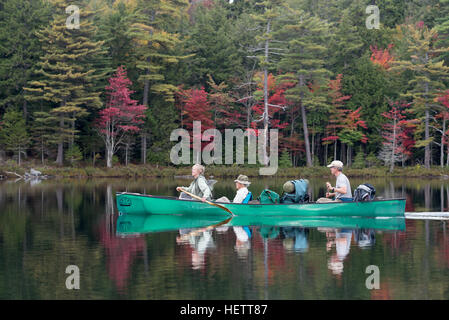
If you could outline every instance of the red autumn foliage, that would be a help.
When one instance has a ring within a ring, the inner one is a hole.
[[[140,130],[139,125],[143,123],[145,115],[144,113],[147,108],[143,105],[137,105],[138,101],[130,98],[130,95],[134,92],[128,88],[133,84],[127,77],[127,73],[123,66],[119,66],[113,77],[109,78],[109,86],[106,86],[108,101],[105,109],[101,110],[96,125],[102,135],[113,137],[129,132],[135,133]]]
[[[215,127],[214,124],[212,108],[208,100],[208,94],[202,86],[200,89],[180,89],[178,92],[178,101],[179,99],[178,107],[181,112],[181,122],[182,126],[191,132],[192,140],[192,146],[195,139],[201,140],[201,136],[198,137],[193,136],[193,121],[201,121],[201,135],[202,135],[204,131]],[[201,142],[201,149],[202,149],[210,142]]]
[[[287,119],[289,113],[292,116],[292,113],[297,112],[299,107],[289,101],[285,96],[285,91],[294,86],[294,84],[289,82],[277,83],[274,75],[270,73],[268,76],[268,108],[269,128],[282,130],[289,126],[289,122]],[[299,150],[303,150],[301,147],[303,143],[296,134],[289,137],[284,137],[280,131],[279,133],[279,147],[281,151],[287,149],[292,152],[295,152]],[[252,129],[256,129],[263,123],[261,120],[264,113],[264,101],[262,97],[252,108],[255,115],[258,115],[259,120],[251,123]],[[255,96],[263,97],[263,75],[257,85]]]
[[[331,103],[334,109],[326,129],[328,136],[322,139],[323,142],[340,140],[342,132],[356,131],[360,128],[367,128],[365,121],[361,119],[361,107],[353,111],[345,106],[345,103],[352,97],[349,95],[343,95],[341,91],[342,89],[342,74],[338,74],[335,80],[330,80],[329,87],[329,95],[331,99]],[[367,141],[365,134],[361,133],[360,136],[360,141],[365,144]]]
[[[383,143],[386,145],[393,145],[393,139],[396,139],[395,143],[396,147],[395,153],[411,156],[415,142],[413,135],[416,128],[417,119],[407,119],[408,109],[411,104],[394,102],[390,104],[392,108],[387,112],[382,113],[382,116],[391,120],[383,125],[383,131],[382,135],[385,140]],[[396,130],[396,136],[392,133]]]
[[[145,240],[143,236],[132,237],[128,238],[120,238],[118,237],[106,227],[106,224],[103,217],[98,226],[99,228],[100,242],[105,249],[107,270],[110,278],[114,281],[119,292],[125,292],[127,287],[127,282],[131,274],[131,268],[136,258],[145,248]]]
[[[444,108],[443,109],[436,117],[437,118],[441,118],[445,120],[449,120],[449,90],[447,90],[438,97],[437,100],[442,104]],[[447,138],[449,134],[449,130],[448,128],[445,132],[445,137],[443,141],[444,144],[447,145],[449,144],[449,139]]]
[[[277,84],[274,75],[270,73],[268,76],[268,104],[272,106],[268,106],[268,115],[270,124],[270,128],[279,129],[283,129],[288,126],[288,122],[282,122],[280,118],[285,112],[282,107],[286,107],[292,104],[285,97],[285,91],[293,85],[288,83]],[[264,113],[264,101],[262,97],[252,108],[254,113],[262,117]],[[263,76],[259,83],[255,95],[264,97],[263,96]],[[254,122],[251,124],[253,128],[257,128],[259,122]]]
[[[187,90],[179,89],[178,95],[180,102],[178,106],[181,111],[182,125],[188,130],[193,130],[193,121],[201,121],[201,126],[203,130],[209,129],[214,127],[213,115],[211,106],[208,100],[208,94],[202,86],[200,89],[185,89]]]
[[[387,48],[383,50],[378,48],[376,45],[372,46],[370,46],[370,49],[372,53],[370,58],[372,62],[380,66],[385,69],[389,69],[391,65],[391,62],[394,60],[391,54],[390,55],[390,51],[393,47],[393,44],[389,44]]]

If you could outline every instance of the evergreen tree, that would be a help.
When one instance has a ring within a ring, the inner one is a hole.
[[[443,65],[443,61],[437,61],[439,55],[443,52],[447,52],[449,48],[441,49],[435,47],[436,33],[435,29],[429,29],[422,21],[414,25],[410,25],[402,26],[400,30],[402,35],[406,41],[406,55],[403,60],[393,61],[391,71],[409,71],[408,90],[402,95],[412,101],[413,108],[417,115],[422,120],[421,131],[424,131],[424,138],[417,143],[417,147],[425,147],[425,152],[424,163],[426,168],[430,168],[430,144],[433,138],[430,134],[430,122],[431,114],[436,107],[435,102],[438,96],[438,90],[444,88],[444,80],[449,78],[449,67]]]
[[[307,109],[312,109],[326,108],[326,96],[321,94],[321,91],[317,89],[326,84],[326,78],[330,73],[325,67],[325,57],[327,53],[327,49],[325,45],[328,34],[328,24],[315,17],[304,12],[295,10],[289,17],[288,21],[280,32],[288,43],[287,49],[283,55],[278,65],[279,68],[288,73],[282,76],[283,81],[287,81],[296,84],[293,88],[288,89],[285,94],[287,99],[299,104],[301,113],[302,123],[305,145],[307,166],[313,166],[309,138],[309,132],[307,118]],[[310,88],[316,85],[316,90]]]
[[[93,12],[80,8],[80,23],[79,28],[69,29],[66,24],[67,18],[65,11],[69,4],[67,0],[52,0],[55,8],[54,19],[48,26],[36,33],[44,49],[44,54],[40,59],[36,73],[41,76],[39,80],[31,81],[25,90],[28,92],[27,99],[31,101],[45,100],[51,107],[50,113],[58,118],[59,127],[56,133],[58,140],[58,152],[56,162],[61,166],[63,162],[64,143],[69,142],[72,146],[77,130],[74,123],[80,118],[101,107],[100,92],[93,90],[94,84],[103,75],[97,74],[92,65],[99,55],[103,53],[102,42],[89,40],[94,38],[96,29],[90,20]]]
[[[114,70],[121,65],[123,65],[127,68],[129,77],[134,79],[135,76],[131,74],[134,61],[133,44],[129,31],[132,23],[133,11],[135,8],[131,3],[127,3],[122,0],[120,0],[111,8],[107,8],[104,13],[100,15],[98,23],[98,38],[104,42],[104,45],[107,49],[107,54],[110,58],[110,65]]]
[[[34,144],[34,148],[40,155],[42,164],[45,164],[45,155],[50,155],[50,146],[58,141],[56,138],[55,133],[58,123],[58,119],[47,112],[39,111],[33,112],[32,118],[31,137]]]
[[[353,12],[351,12],[351,8],[344,8],[341,13],[340,19],[333,28],[329,45],[329,54],[328,67],[331,68],[334,73],[345,73],[348,68],[354,63],[352,62],[361,56],[363,49],[363,40],[358,31],[359,27],[355,25],[352,18]],[[365,29],[365,25],[363,21],[363,26]]]
[[[169,64],[178,63],[182,56],[176,55],[173,51],[176,46],[180,42],[179,35],[175,32],[173,24],[181,20],[185,16],[186,0],[138,0],[134,20],[128,34],[133,38],[136,46],[136,68],[142,72],[138,80],[144,84],[142,104],[149,106],[149,98],[150,90],[158,95],[162,95],[168,101],[174,101],[173,95],[176,90],[176,86],[167,82],[163,72]]]
[[[439,0],[438,5],[439,17],[436,18],[436,22],[435,29],[438,33],[438,40],[436,45],[440,47],[449,47],[449,0]],[[445,64],[449,66],[449,52],[443,52],[440,57],[445,60]]]
[[[169,65],[176,64],[182,59],[187,57],[175,54],[175,50],[181,41],[177,28],[181,22],[186,16],[187,0],[138,0],[133,21],[128,34],[134,40],[135,48],[136,68],[140,71],[139,82],[143,83],[143,91],[142,104],[151,108],[150,97],[151,92],[156,96],[161,96],[168,102],[174,102],[174,94],[177,87],[166,78],[166,71]],[[142,138],[142,162],[146,163],[147,142],[147,138],[151,131],[147,121],[143,127],[141,132]]]
[[[273,56],[279,56],[283,49],[273,44],[278,41],[276,38],[276,32],[279,32],[280,22],[283,18],[287,8],[287,4],[285,0],[265,0],[255,4],[261,9],[260,13],[251,14],[251,16],[255,24],[255,28],[260,31],[256,37],[257,45],[250,49],[253,58],[258,59],[260,67],[263,71],[263,94],[264,104],[262,120],[263,122],[263,129],[262,134],[263,140],[263,144],[262,148],[263,152],[263,164],[267,165],[269,160],[267,154],[268,138],[269,116],[269,93],[268,78],[269,69],[275,68]]]
[[[12,152],[17,153],[17,157],[18,165],[21,166],[21,158],[22,154],[26,154],[25,152],[29,142],[28,139],[28,134],[26,129],[24,117],[22,112],[17,111],[13,109],[8,109],[4,115],[2,120],[0,132],[0,140],[7,150]]]
[[[42,52],[40,42],[35,36],[35,32],[50,21],[51,17],[51,7],[47,1],[39,0],[4,0],[0,2],[0,110],[4,111],[9,107],[22,108],[25,118],[28,118],[29,108],[25,99],[23,88],[32,76],[33,67],[38,60]]]
[[[191,14],[191,23],[189,26],[190,31],[187,35],[185,46],[185,51],[193,55],[183,63],[182,73],[186,81],[189,86],[205,86],[207,89],[207,82],[210,74],[217,83],[226,82],[232,78],[237,78],[242,72],[242,61],[247,53],[239,51],[240,42],[236,33],[235,20],[227,18],[228,12],[225,7],[227,5],[221,1],[215,1],[212,7],[200,4],[197,5]]]

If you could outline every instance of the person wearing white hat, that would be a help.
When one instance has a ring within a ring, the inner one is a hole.
[[[331,174],[336,177],[336,186],[333,188],[330,182],[326,182],[327,191],[326,198],[335,198],[335,200],[346,201],[352,201],[352,195],[351,188],[349,180],[346,176],[342,171],[343,167],[343,162],[336,160],[331,162],[327,167],[330,168]]]

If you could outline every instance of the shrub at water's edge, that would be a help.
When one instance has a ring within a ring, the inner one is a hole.
[[[118,177],[122,178],[141,177],[162,177],[189,176],[191,172],[191,166],[176,167],[151,165],[139,165],[117,166],[113,168],[85,166],[87,167],[66,167],[25,165],[20,167],[10,162],[0,167],[0,175],[4,177],[17,178],[18,176],[14,174],[23,175],[32,168],[42,172],[43,175],[59,178],[64,177],[82,178],[103,177]],[[433,167],[429,169],[419,166],[412,167],[396,167],[393,172],[389,173],[387,167],[355,168],[352,167],[344,169],[345,174],[350,177],[438,177],[449,178],[449,168]],[[240,174],[244,174],[251,177],[259,177],[259,168],[254,166],[253,167],[232,165],[233,166],[206,166],[206,176],[223,177],[235,177]],[[323,166],[317,167],[301,167],[279,168],[275,176],[284,177],[296,177],[300,178],[315,177],[326,177],[330,176],[329,169]]]

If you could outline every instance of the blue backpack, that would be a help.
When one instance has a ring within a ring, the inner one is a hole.
[[[248,192],[248,194],[245,198],[242,203],[245,204],[249,204],[247,203],[253,199],[252,194],[251,192]]]
[[[284,193],[280,201],[282,203],[303,203],[309,201],[309,196],[307,192],[308,188],[308,181],[304,179],[299,179],[301,180],[292,180],[291,182],[294,184],[295,188],[295,192],[293,193]]]

